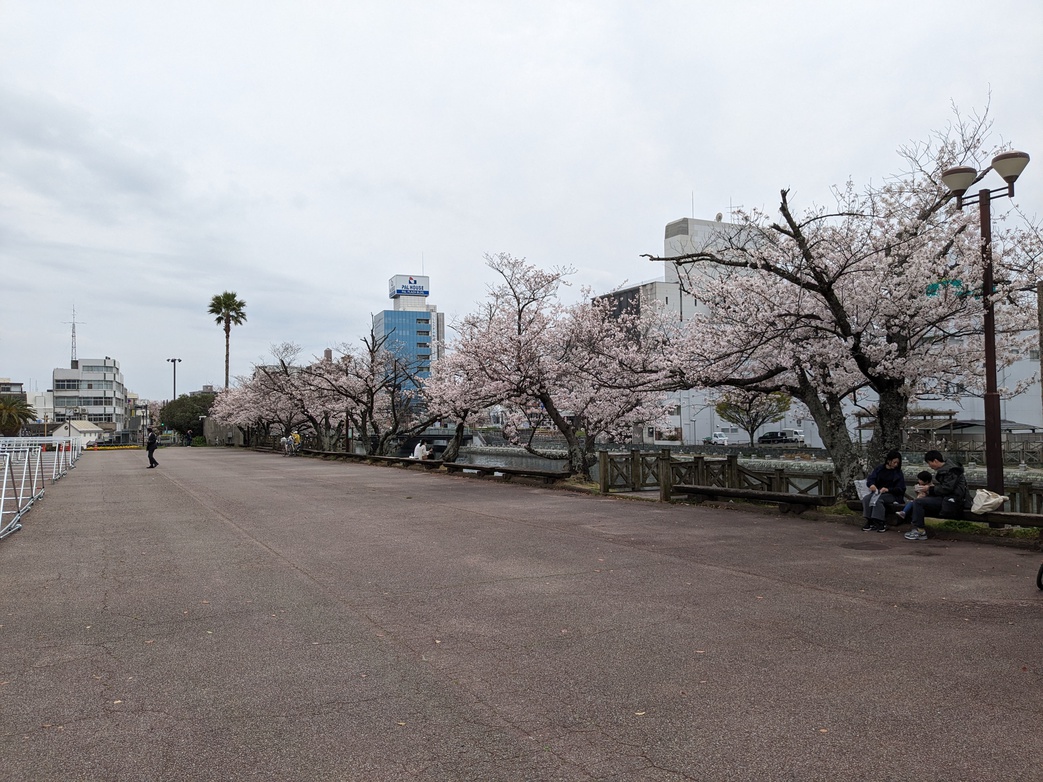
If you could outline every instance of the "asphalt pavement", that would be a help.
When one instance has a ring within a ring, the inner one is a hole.
[[[24,528],[0,544],[0,780],[55,780],[543,781],[818,780],[1043,780],[1043,595],[1034,584],[1041,553],[960,541],[907,542],[898,531],[864,534],[858,524],[737,507],[677,506],[461,476],[214,448],[164,448],[150,471],[144,451],[87,452],[23,520]]]

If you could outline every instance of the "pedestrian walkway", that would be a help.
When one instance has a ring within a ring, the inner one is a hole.
[[[1040,553],[962,542],[907,543],[899,533],[868,536],[855,526],[756,511],[654,504],[385,467],[296,459],[232,449],[161,449],[158,469],[148,470],[144,451],[91,452],[26,515],[22,531],[0,542],[0,779],[61,781],[410,780],[672,782],[676,780],[1039,780],[1043,743],[1043,595],[1034,586]]]

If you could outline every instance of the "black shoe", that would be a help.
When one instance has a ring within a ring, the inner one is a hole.
[[[150,465],[146,468],[150,469],[154,468],[154,465]]]
[[[871,531],[875,528],[874,527],[873,523],[870,521],[866,521],[862,528],[863,531]]]
[[[873,528],[873,531],[880,533],[883,533],[887,531],[887,529],[886,525],[881,525]]]

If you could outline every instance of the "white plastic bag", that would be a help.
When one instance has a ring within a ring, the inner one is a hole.
[[[977,489],[972,503],[971,512],[977,514],[983,514],[991,511],[1000,510],[1009,497],[992,492],[986,489]]]
[[[866,495],[870,494],[866,480],[855,480],[854,483],[859,500],[863,499]]]

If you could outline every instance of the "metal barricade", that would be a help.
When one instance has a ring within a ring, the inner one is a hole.
[[[44,495],[44,479],[41,445],[19,448],[8,448],[0,453],[0,540],[21,528],[21,519],[30,509],[34,503]]]
[[[85,445],[84,438],[80,437],[59,438],[55,437],[12,437],[8,438],[0,438],[0,453],[14,451],[29,447],[40,447],[42,451],[42,463],[45,474],[49,475],[52,483],[58,480],[74,467],[76,461],[83,452]]]

